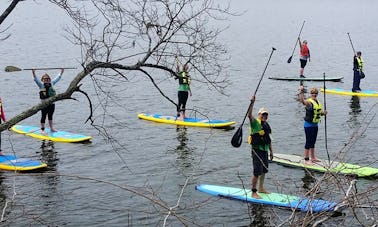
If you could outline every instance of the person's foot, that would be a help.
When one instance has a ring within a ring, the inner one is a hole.
[[[270,194],[270,192],[264,189],[260,190],[258,190],[259,193]]]
[[[313,165],[313,162],[309,160],[307,161],[305,161],[304,164],[307,165]]]
[[[256,199],[261,199],[261,197],[256,193],[258,192],[252,192],[252,197]]]
[[[1,149],[0,151],[0,156],[5,156],[5,155],[2,151]]]
[[[300,78],[307,78],[303,75],[300,75]]]
[[[41,131],[42,135],[47,136],[47,134],[45,130],[43,130]]]
[[[52,128],[50,128],[50,132],[53,133],[58,131]]]
[[[318,159],[314,158],[315,159],[311,159],[311,162],[322,162]]]

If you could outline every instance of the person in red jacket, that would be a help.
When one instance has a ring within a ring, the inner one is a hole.
[[[0,99],[0,124],[1,124],[3,120],[5,123],[6,119],[3,108],[2,103],[1,96]],[[1,132],[0,134],[0,155],[5,155],[2,153],[1,144]]]
[[[307,40],[303,40],[303,42],[302,43],[300,39],[298,36],[298,40],[300,47],[300,67],[299,74],[301,78],[305,78],[304,73],[304,69],[308,60],[310,63],[310,53],[309,49],[307,45]]]

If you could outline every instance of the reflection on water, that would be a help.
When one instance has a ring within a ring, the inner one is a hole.
[[[261,204],[255,204],[251,203],[247,205],[249,210],[251,220],[250,227],[260,227],[273,226],[271,225],[270,224],[270,218],[271,220],[269,209],[271,209]]]
[[[311,190],[312,188],[312,183],[316,182],[315,181],[315,180],[314,176],[312,172],[308,170],[304,170],[305,175],[304,176],[302,179],[303,185],[302,187],[307,191]]]
[[[55,151],[54,142],[49,140],[43,140],[40,147],[41,149],[41,160],[47,164],[47,169],[51,171],[51,170],[55,171],[59,159],[57,157],[57,152]]]
[[[350,105],[349,105],[351,110],[349,112],[350,117],[349,122],[355,123],[352,125],[357,125],[359,123],[358,120],[358,116],[360,115],[361,111],[360,101],[360,97],[356,96],[352,96],[350,101]]]
[[[187,146],[188,140],[189,142],[187,135],[187,128],[184,126],[177,126],[176,130],[177,134],[178,145],[177,145],[175,150],[179,156],[178,157],[177,159],[179,163],[179,166],[186,168],[191,167],[194,160],[192,153],[195,150],[192,148]]]

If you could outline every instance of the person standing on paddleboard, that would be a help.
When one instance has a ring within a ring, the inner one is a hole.
[[[41,80],[38,79],[35,73],[35,71],[33,68],[32,72],[35,83],[36,83],[40,90],[39,94],[42,101],[50,97],[55,96],[56,93],[54,88],[53,87],[61,78],[64,71],[62,67],[60,74],[58,74],[56,78],[54,78],[51,82],[51,80],[50,76],[46,73],[42,75]],[[53,114],[55,110],[55,105],[54,103],[41,110],[41,121],[40,119],[41,126],[41,130],[43,134],[46,134],[45,129],[45,123],[46,117],[47,115],[48,119],[50,130],[51,133],[56,132],[56,131],[53,126]]]
[[[251,178],[252,188],[252,197],[257,199],[261,199],[260,195],[256,192],[269,194],[269,192],[265,190],[264,185],[265,174],[268,172],[268,153],[270,150],[270,159],[273,160],[273,151],[270,134],[271,134],[271,128],[267,122],[268,116],[268,110],[265,108],[261,108],[258,112],[257,118],[254,117],[252,113],[253,111],[253,104],[248,111],[248,115],[250,122],[250,131],[249,142],[252,148],[253,170],[253,174]],[[255,96],[252,96],[251,102],[255,102]],[[258,191],[256,187],[258,183]]]
[[[188,73],[189,72],[189,68],[188,63],[187,63],[182,66],[182,70],[180,70],[180,67],[178,63],[177,66],[177,76],[178,77],[174,78],[179,80],[178,97],[177,114],[177,118],[178,116],[179,120],[184,120],[182,119],[186,118],[185,111],[186,105],[188,98],[189,94],[191,97],[192,95],[190,87],[190,81],[191,83],[190,77]]]
[[[304,154],[305,165],[311,165],[315,162],[320,162],[315,156],[315,145],[317,137],[318,131],[318,124],[320,121],[320,117],[327,114],[327,110],[323,111],[321,103],[317,100],[318,90],[316,87],[311,88],[310,93],[310,97],[305,100],[304,93],[304,87],[301,85],[298,90],[299,92],[299,101],[305,105],[306,114],[304,118],[304,128],[306,139]]]
[[[363,66],[364,62],[361,56],[361,51],[357,51],[353,61],[353,72],[354,70],[353,83],[352,92],[359,92],[361,91],[360,84],[360,80],[364,78],[365,76],[363,72]]]
[[[300,46],[300,68],[299,72],[300,78],[305,78],[304,73],[304,69],[307,63],[307,61],[311,62],[310,57],[310,53],[309,49],[307,45],[307,40],[303,40],[303,42],[301,42],[300,37],[298,37],[298,41]]]
[[[0,96],[0,124],[1,124],[3,120],[5,123],[6,119],[2,103],[2,100]],[[2,153],[1,140],[1,131],[0,134],[0,155],[4,155],[3,151]]]

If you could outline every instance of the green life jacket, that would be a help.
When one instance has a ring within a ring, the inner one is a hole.
[[[46,99],[48,98],[56,95],[55,89],[52,87],[51,83],[44,83],[44,86],[41,90],[40,88],[39,96],[40,94],[40,99]]]

